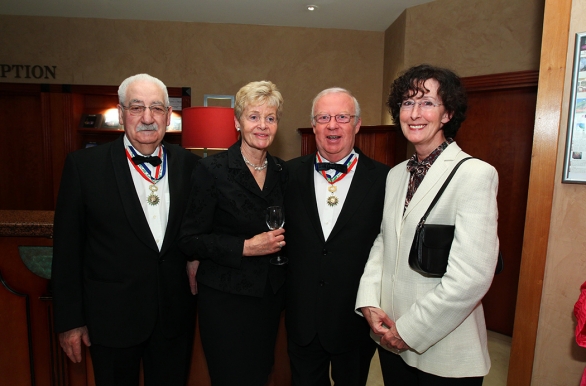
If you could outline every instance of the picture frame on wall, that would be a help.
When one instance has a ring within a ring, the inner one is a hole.
[[[562,179],[562,183],[571,183],[586,184],[586,32],[576,33],[573,69],[571,83],[570,104],[568,112],[568,125],[563,174]]]

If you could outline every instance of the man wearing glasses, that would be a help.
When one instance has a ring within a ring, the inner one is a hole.
[[[288,162],[290,176],[285,198],[288,269],[286,315],[288,346],[294,385],[330,385],[330,375],[336,385],[361,386],[366,384],[370,362],[375,350],[369,335],[369,325],[353,311],[359,282],[373,242],[379,232],[382,216],[386,177],[390,168],[367,157],[355,145],[355,137],[361,126],[360,108],[356,99],[346,89],[332,88],[320,92],[313,101],[311,119],[317,147],[317,153],[297,158]]]
[[[96,385],[138,385],[141,360],[146,385],[186,385],[195,320],[195,297],[191,295],[186,269],[186,257],[176,248],[179,229],[191,187],[190,178],[198,157],[178,146],[163,141],[172,111],[165,85],[159,80],[146,74],[139,74],[126,79],[119,87],[119,121],[124,127],[125,134],[113,142],[69,154],[65,162],[55,214],[54,227],[54,250],[52,276],[55,328],[64,351],[74,363],[82,360],[83,343],[90,348]]]

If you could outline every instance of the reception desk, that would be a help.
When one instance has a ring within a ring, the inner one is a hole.
[[[59,345],[57,335],[53,333],[52,299],[50,284],[50,259],[52,255],[53,211],[0,211],[0,343],[0,385],[23,386],[94,386],[92,364],[86,349],[82,363],[73,364],[64,354]],[[290,372],[286,348],[286,336],[282,319],[276,348],[275,369],[267,385],[290,386]],[[204,355],[202,350],[198,328],[197,327],[188,386],[209,386],[210,382]]]

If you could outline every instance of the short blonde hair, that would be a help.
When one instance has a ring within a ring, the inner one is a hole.
[[[261,81],[251,82],[241,88],[236,95],[235,105],[234,109],[235,117],[239,120],[246,107],[250,105],[259,105],[266,104],[269,106],[276,107],[277,111],[277,120],[279,120],[282,114],[283,104],[283,98],[276,85],[269,81]]]

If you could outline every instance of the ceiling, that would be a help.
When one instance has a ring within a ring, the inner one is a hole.
[[[344,29],[372,31],[385,31],[406,8],[426,3],[434,0],[169,0],[165,1],[145,0],[1,0],[0,5],[0,15],[47,16],[116,19],[224,23]],[[317,5],[318,9],[312,12],[306,10],[309,4]]]

